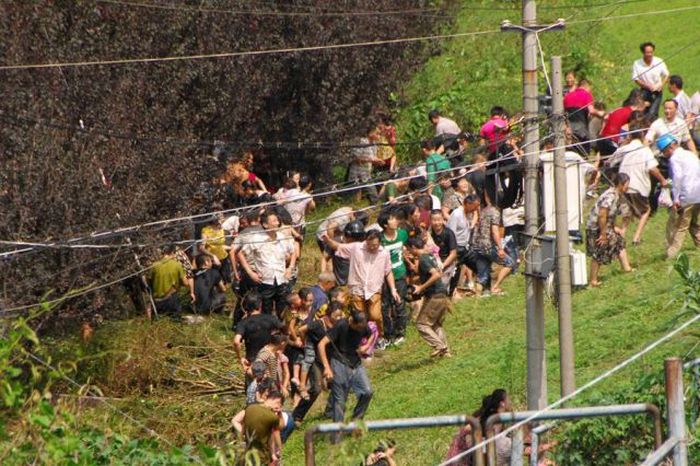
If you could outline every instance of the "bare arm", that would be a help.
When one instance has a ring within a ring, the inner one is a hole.
[[[237,257],[242,267],[246,273],[253,281],[260,284],[262,280],[259,274],[253,270],[246,258],[242,250],[237,253]]]
[[[232,425],[234,429],[237,433],[242,435],[243,433],[243,424],[245,417],[245,409],[239,411],[234,417],[232,421]]]
[[[456,260],[457,258],[457,251],[458,250],[455,249],[451,250],[448,256],[443,262],[443,269],[445,269],[452,265]]]
[[[657,167],[653,168],[649,170],[650,175],[657,179],[661,185],[662,187],[666,187],[668,184],[667,180],[665,179]]]
[[[319,357],[321,361],[324,368],[323,374],[326,379],[333,379],[333,374],[329,362],[326,349],[328,344],[331,342],[328,336],[324,336],[324,338],[319,342],[318,347]]]
[[[390,270],[388,274],[386,276],[386,280],[390,288],[393,297],[397,303],[401,303],[401,298],[396,289],[395,282],[393,274],[394,273]]]
[[[323,241],[334,251],[335,251],[339,248],[340,244],[332,238],[332,234],[334,233],[335,229],[336,228],[329,228],[327,231],[322,234],[321,239]]]
[[[502,238],[500,230],[500,225],[492,224],[491,227],[491,233],[492,239],[497,248],[498,255],[501,259],[505,256],[505,252],[502,246]]]
[[[426,282],[415,287],[415,294],[419,294],[423,293],[425,289],[429,288],[431,286],[436,282],[441,279],[441,275],[440,271],[436,268],[432,268],[430,271],[430,276]]]
[[[277,428],[272,431],[270,438],[270,450],[272,453],[272,460],[276,462],[279,458],[279,454],[282,448],[282,444],[280,430],[281,429]]]

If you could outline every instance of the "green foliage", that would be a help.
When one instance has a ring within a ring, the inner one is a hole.
[[[65,363],[54,365],[49,357],[43,354],[44,349],[28,319],[17,318],[6,327],[0,346],[0,463],[7,465],[39,464],[106,465],[118,464],[141,465],[206,464],[234,464],[226,459],[235,457],[235,450],[219,449],[203,446],[196,448],[189,445],[177,448],[164,439],[157,440],[130,437],[99,427],[86,426],[79,418],[79,407],[66,402],[63,398],[55,398],[51,388],[69,377],[78,365]],[[50,310],[49,306],[42,306],[38,312]]]
[[[554,455],[558,464],[566,466],[623,464],[638,464],[654,447],[654,434],[653,423],[649,416],[640,415],[583,419],[572,424],[558,436],[559,444]],[[635,385],[620,387],[613,393],[606,394],[596,393],[589,395],[586,405],[605,405],[649,402],[662,409],[665,403],[662,372],[642,377]]]

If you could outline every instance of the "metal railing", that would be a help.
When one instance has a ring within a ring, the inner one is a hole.
[[[700,357],[683,365],[680,358],[666,358],[665,363],[665,385],[668,416],[667,417],[669,437],[666,441],[662,441],[661,413],[656,405],[646,403],[570,408],[538,412],[528,411],[495,414],[489,417],[486,424],[487,449],[486,460],[488,466],[494,466],[496,462],[495,442],[490,440],[495,436],[494,428],[496,424],[516,423],[528,420],[534,422],[546,420],[568,420],[595,417],[601,417],[646,414],[652,418],[654,426],[654,449],[639,466],[656,466],[672,454],[674,466],[687,466],[688,460],[683,384],[683,369],[700,367]],[[472,444],[476,445],[482,442],[482,430],[479,420],[474,417],[466,415],[453,415],[451,416],[437,416],[344,423],[334,423],[320,424],[305,431],[305,466],[315,466],[315,455],[314,438],[318,435],[328,434],[355,433],[364,431],[440,427],[470,425]],[[539,447],[539,436],[555,427],[556,422],[533,427],[531,434],[531,445],[530,466],[536,466]],[[522,465],[524,453],[523,430],[519,429],[513,439],[511,465]],[[474,466],[484,466],[484,456],[481,448],[472,453]]]
[[[471,426],[471,433],[473,444],[476,445],[482,441],[482,430],[479,420],[474,417],[466,415],[453,415],[449,416],[435,416],[415,418],[392,419],[361,422],[320,424],[306,430],[304,439],[305,447],[305,466],[315,466],[315,454],[314,437],[323,434],[354,433],[363,431],[404,429],[442,427],[449,426],[462,426],[467,425]],[[474,466],[484,466],[484,461],[481,450],[473,453]]]
[[[641,465],[647,466],[655,466],[663,461],[672,454],[674,466],[688,466],[688,458],[683,382],[683,365],[680,358],[667,358],[664,363],[665,373],[665,387],[667,406],[667,418],[669,438],[663,445],[654,450]],[[692,360],[688,368],[694,364]]]
[[[661,415],[657,406],[647,403],[640,404],[631,404],[587,407],[552,410],[542,412],[528,411],[495,414],[489,417],[485,426],[487,439],[491,439],[495,434],[494,428],[496,424],[505,423],[516,423],[530,419],[534,422],[544,420],[578,419],[583,418],[617,416],[625,415],[648,414],[654,421],[654,443],[656,450],[662,445]],[[496,466],[496,453],[495,442],[491,441],[487,447],[487,466]],[[516,456],[521,452],[515,451]],[[518,464],[517,456],[514,461]],[[536,451],[531,452],[536,456]],[[519,462],[522,464],[522,457]]]

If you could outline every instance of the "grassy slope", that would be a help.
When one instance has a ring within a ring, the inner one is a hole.
[[[517,407],[523,407],[526,370],[523,276],[515,276],[505,283],[506,296],[484,300],[466,299],[459,303],[445,325],[455,356],[452,360],[430,361],[429,351],[412,328],[402,348],[392,349],[377,357],[370,372],[376,395],[368,413],[368,419],[470,412],[478,407],[481,397],[497,387],[508,388]],[[649,224],[643,245],[631,251],[632,261],[640,270],[632,275],[622,275],[617,264],[605,268],[602,277],[606,282],[600,290],[581,290],[574,295],[574,314],[577,379],[579,385],[606,370],[665,332],[677,306],[669,304],[672,288],[678,281],[661,254],[666,213],[661,213]],[[512,109],[519,107],[519,37],[513,34],[498,34],[446,42],[444,54],[433,58],[400,95],[404,103],[398,119],[399,131],[408,140],[428,130],[424,113],[436,105],[461,121],[478,122],[493,104],[502,104]],[[610,22],[597,30],[590,30],[590,25],[571,25],[566,32],[544,34],[543,44],[548,54],[560,53],[569,69],[577,59],[594,83],[597,96],[612,105],[629,91],[629,65],[637,56],[637,44],[648,39],[656,40],[660,57],[665,57],[691,40],[684,31],[700,18],[700,11]],[[227,422],[241,401],[224,397],[202,401],[176,387],[155,387],[150,395],[129,397],[123,402],[113,402],[150,427],[178,444],[188,441],[211,443],[226,436]],[[347,457],[372,448],[379,438],[391,436],[399,442],[399,464],[435,464],[443,455],[455,429],[428,429],[371,435],[330,450],[324,442],[319,442],[317,464],[344,464]],[[215,346],[212,356],[232,363],[220,366],[223,373],[236,366],[231,355],[226,356],[230,334],[221,319],[194,330],[165,323],[144,326],[138,321],[109,324],[97,332],[109,341],[124,333],[143,343],[146,354],[150,346],[164,352],[162,339],[181,341],[185,344]],[[596,389],[613,390],[639,376],[644,371],[660,371],[663,356],[687,352],[696,341],[687,335],[654,351],[651,355],[603,383]],[[495,29],[503,18],[519,21],[519,11],[468,10],[468,6],[510,5],[514,2],[493,1],[468,1],[455,29],[461,31]],[[553,307],[546,306],[549,397],[553,401],[558,395],[557,319]],[[698,45],[669,61],[670,69],[687,77],[689,91],[700,85],[689,77],[699,76]],[[541,9],[541,21],[574,15],[573,20],[607,15],[613,8],[585,8]],[[670,0],[662,3],[653,1],[632,3],[614,10],[613,15],[694,5],[694,0]],[[94,410],[83,414],[84,421],[91,424],[109,423],[116,432],[135,429],[134,425],[108,411]],[[285,464],[303,465],[302,435],[295,433],[284,449]],[[316,250],[311,242],[302,263],[303,276],[311,281],[318,262]],[[582,0],[553,1],[539,2],[544,6],[590,3]],[[317,409],[310,414],[305,428],[321,420]],[[700,267],[700,259],[693,253],[693,264]]]
[[[373,419],[455,413],[475,410],[482,396],[500,385],[512,392],[517,405],[523,406],[526,373],[523,280],[521,275],[506,282],[507,296],[484,300],[466,299],[459,303],[447,323],[448,337],[456,355],[452,360],[431,362],[427,350],[414,331],[400,350],[390,350],[375,362],[371,375],[376,393],[367,418]],[[581,290],[574,296],[577,384],[586,382],[665,332],[677,308],[669,303],[672,288],[678,281],[661,254],[666,213],[660,213],[648,226],[644,245],[631,251],[632,260],[639,271],[631,275],[621,274],[618,264],[605,268],[603,278],[607,282],[601,290]],[[398,117],[399,132],[407,139],[426,134],[425,113],[432,107],[440,107],[459,121],[478,122],[493,104],[501,104],[512,109],[520,106],[519,37],[508,33],[453,40],[446,45],[444,54],[433,58],[401,94],[408,103]],[[670,71],[685,76],[688,93],[699,87],[700,63],[695,57],[700,49],[697,40],[683,33],[700,18],[700,10],[654,16],[645,16],[596,24],[571,24],[565,32],[543,34],[543,46],[548,56],[562,54],[565,68],[579,66],[594,83],[595,96],[614,108],[630,90],[629,71],[632,61],[638,57],[638,44],[648,39],[656,42],[659,56],[669,58]],[[454,429],[428,429],[370,435],[360,443],[348,443],[340,450],[321,447],[318,456],[322,463],[339,463],[338,453],[353,451],[357,446],[367,452],[380,437],[392,436],[398,440],[402,464],[433,464],[443,456]],[[675,0],[661,3],[649,1],[614,7],[540,10],[541,22],[566,17],[572,21],[697,5],[693,0]],[[690,350],[696,338],[686,336],[662,347],[646,358],[601,384],[597,389],[610,390],[639,376],[641,371],[660,370],[663,357]],[[519,12],[468,10],[477,2],[465,2],[465,10],[458,19],[458,31],[493,29],[504,18],[519,20]],[[557,312],[547,305],[547,340],[549,399],[554,401],[558,394]],[[302,464],[301,436],[292,439],[284,451],[290,464]],[[538,2],[543,6],[561,6],[577,2]],[[672,53],[694,40],[694,45],[674,57]],[[506,2],[490,1],[478,5],[502,5]]]

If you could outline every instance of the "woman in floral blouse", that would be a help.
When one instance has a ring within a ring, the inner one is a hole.
[[[615,186],[611,187],[600,196],[591,210],[586,227],[586,245],[587,253],[591,258],[591,270],[590,285],[595,287],[600,285],[598,278],[600,266],[608,264],[615,258],[619,258],[622,267],[625,272],[633,271],[628,259],[625,247],[625,241],[621,233],[620,228],[615,225],[616,218],[620,213],[620,209],[623,203],[622,197],[629,187],[629,176],[621,172],[616,178]]]

